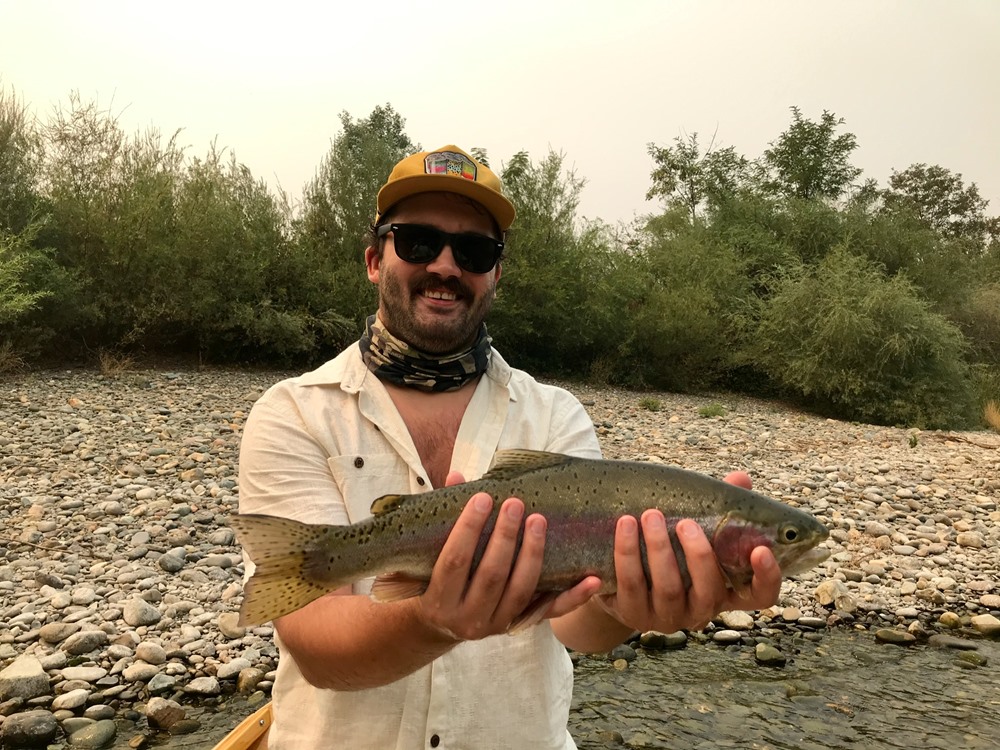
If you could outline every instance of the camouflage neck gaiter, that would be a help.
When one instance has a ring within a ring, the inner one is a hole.
[[[456,390],[485,372],[490,360],[492,338],[488,335],[485,324],[481,325],[478,338],[469,349],[440,357],[420,351],[389,333],[375,315],[367,319],[364,333],[359,342],[362,357],[368,369],[380,379],[398,385],[430,392],[439,392]]]

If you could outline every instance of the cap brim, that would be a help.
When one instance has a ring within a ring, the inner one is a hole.
[[[482,205],[494,218],[502,231],[506,232],[512,224],[516,214],[513,204],[499,193],[481,184],[465,178],[438,174],[434,175],[421,174],[397,179],[383,186],[378,194],[377,205],[379,216],[383,215],[388,209],[405,198],[428,192],[448,192],[464,196]]]

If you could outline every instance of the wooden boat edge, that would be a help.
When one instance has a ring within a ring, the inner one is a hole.
[[[246,718],[217,744],[214,746],[213,750],[267,750],[267,734],[272,722],[271,702],[269,702]]]

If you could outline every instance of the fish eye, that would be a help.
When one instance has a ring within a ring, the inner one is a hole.
[[[779,531],[778,536],[779,541],[786,543],[794,543],[798,541],[800,537],[800,533],[798,528],[792,525],[782,527]]]

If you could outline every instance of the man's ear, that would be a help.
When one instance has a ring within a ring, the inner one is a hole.
[[[369,280],[373,283],[378,284],[379,280],[380,267],[381,259],[377,250],[375,247],[369,246],[365,251],[365,261]]]

